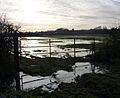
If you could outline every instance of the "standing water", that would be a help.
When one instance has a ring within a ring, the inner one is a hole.
[[[33,57],[31,56],[38,57],[42,58],[49,57],[49,52],[51,52],[51,57],[64,58],[65,58],[67,54],[67,56],[74,57],[74,48],[71,46],[74,44],[74,40],[72,39],[63,39],[55,38],[37,37],[26,37],[21,39],[21,48],[22,56],[29,58]],[[23,89],[32,89],[36,87],[42,86],[42,89],[48,91],[52,91],[56,89],[61,82],[68,83],[74,82],[75,81],[75,77],[79,75],[80,76],[85,73],[90,73],[92,72],[91,68],[91,64],[88,62],[77,62],[72,66],[73,70],[74,71],[68,72],[63,70],[59,70],[56,72],[55,72],[50,76],[44,76],[46,77],[38,76],[33,76],[27,75],[22,72],[20,74],[22,77],[24,74],[24,78],[23,76],[22,79],[21,86],[23,81],[24,85],[23,83]],[[90,49],[76,47],[75,49],[76,53],[76,57],[81,57],[86,56],[90,54]],[[92,40],[86,40],[76,39],[75,42],[75,44],[80,45],[88,45],[92,43]],[[29,82],[27,81],[32,81],[34,80],[41,80],[39,81]],[[99,72],[100,71],[96,68],[95,72]],[[51,43],[49,44],[49,40],[47,39],[51,39]],[[49,46],[51,44],[51,50],[48,49],[50,49]],[[30,66],[34,66],[36,65],[32,65]],[[98,41],[97,41],[95,42],[100,42]],[[69,45],[69,47],[66,46]]]

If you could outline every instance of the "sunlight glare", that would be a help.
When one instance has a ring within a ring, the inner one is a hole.
[[[42,12],[41,14],[40,11],[47,10],[49,5],[48,6],[47,0],[21,0],[20,7],[21,12],[22,10],[22,17],[23,21],[27,21],[28,23],[31,22],[37,22],[38,16],[39,13],[39,16],[43,16]]]

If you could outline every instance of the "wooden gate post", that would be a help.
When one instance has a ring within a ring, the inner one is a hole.
[[[20,90],[20,80],[19,67],[19,51],[18,47],[19,49],[18,44],[18,35],[15,31],[14,35],[13,40],[14,38],[14,59],[15,71],[16,73],[15,74],[16,86],[16,90]]]
[[[95,38],[93,39],[92,48],[92,57],[91,64],[92,72],[95,73],[95,50],[96,52],[95,47],[96,42],[95,44]]]

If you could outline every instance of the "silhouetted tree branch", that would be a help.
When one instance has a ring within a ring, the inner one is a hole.
[[[19,30],[20,26],[16,26],[11,23],[7,20],[6,16],[0,16],[0,92],[2,92],[4,88],[5,89],[10,88],[12,83],[13,83],[14,78],[15,74],[15,69],[13,59],[13,46],[14,48],[13,43],[13,37],[11,36],[2,36],[2,34],[8,34],[12,33],[19,32]]]

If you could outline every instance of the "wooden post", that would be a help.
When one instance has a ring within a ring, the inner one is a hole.
[[[20,45],[20,51],[19,49],[20,53],[19,51],[20,56],[19,60],[20,60],[19,62],[21,63],[21,56],[22,53],[21,48],[22,50],[21,43],[21,37],[20,39],[20,43],[19,41]]]
[[[20,81],[19,68],[19,55],[18,42],[18,37],[17,33],[15,33],[13,39],[14,37],[14,61],[15,69],[16,75],[15,73],[16,86],[16,90],[20,90]]]
[[[93,39],[92,48],[92,56],[91,67],[93,74],[95,71],[95,38]]]
[[[49,48],[50,60],[51,61],[51,39],[49,39]],[[50,63],[51,63],[52,62],[50,62]]]
[[[76,57],[76,53],[75,46],[75,37],[74,39],[74,59]]]
[[[23,76],[21,76],[21,83],[22,87],[21,87],[23,91]]]

